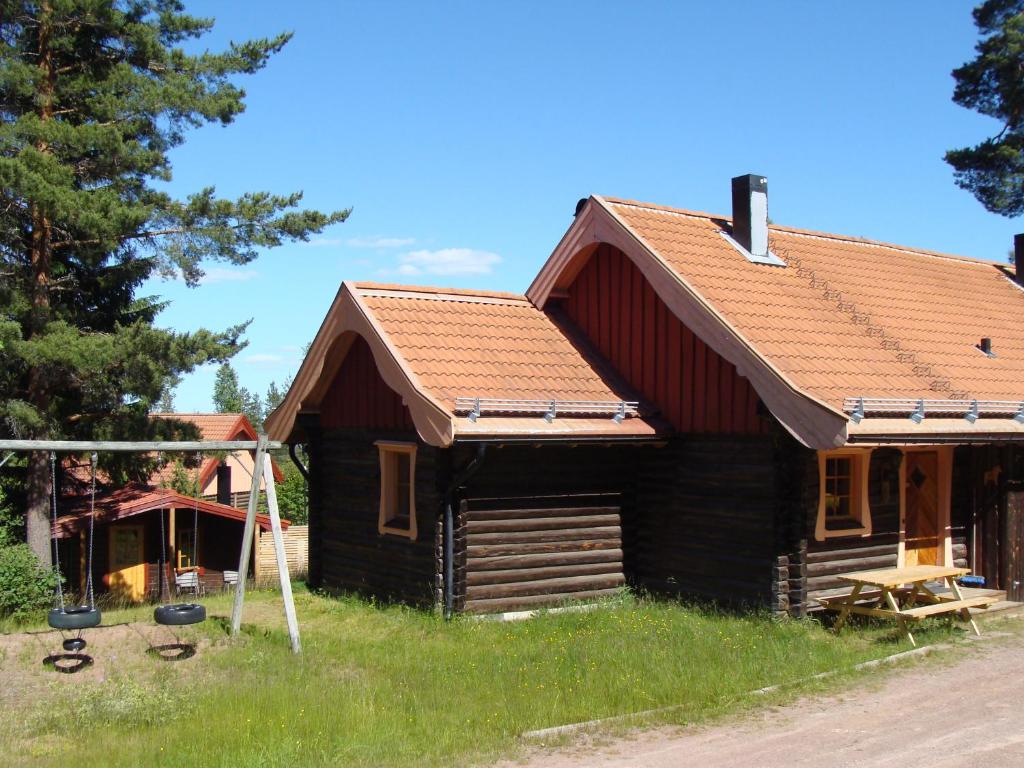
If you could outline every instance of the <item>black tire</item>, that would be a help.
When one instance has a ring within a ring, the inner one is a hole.
[[[78,630],[98,626],[101,622],[101,613],[98,608],[87,606],[67,606],[62,609],[51,609],[48,614],[48,623],[50,627],[61,630]]]
[[[204,606],[193,603],[182,603],[180,604],[171,604],[157,607],[154,612],[154,619],[157,624],[175,626],[188,625],[203,622],[206,618],[206,611]]]

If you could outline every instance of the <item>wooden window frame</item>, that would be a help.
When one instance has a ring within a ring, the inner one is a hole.
[[[193,555],[197,554],[195,551],[195,533],[194,529],[181,527],[176,530],[175,553],[176,567],[178,570],[195,568],[196,564],[192,562]],[[187,565],[182,562],[186,559],[190,560]],[[182,541],[190,537],[191,541]]]
[[[855,450],[818,451],[819,496],[814,538],[819,542],[831,538],[858,536],[867,538],[872,532],[872,527],[869,492],[869,481],[871,449],[859,449]],[[849,459],[851,463],[851,519],[858,524],[838,529],[829,529],[826,508],[826,467],[828,459]]]
[[[410,443],[386,441],[378,441],[374,443],[379,450],[380,470],[380,498],[378,522],[378,532],[382,535],[393,535],[415,540],[417,536],[417,526],[415,498],[416,494],[415,476],[417,443]],[[408,511],[409,523],[408,528],[397,527],[388,523],[393,519],[392,513],[397,485],[397,459],[399,455],[409,455],[409,507]]]

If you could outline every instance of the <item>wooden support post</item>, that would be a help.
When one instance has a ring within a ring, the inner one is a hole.
[[[282,595],[284,602],[285,614],[292,651],[297,654],[301,652],[300,638],[284,544],[272,465],[271,461],[265,461],[263,465],[263,474],[271,523],[271,528]]]
[[[862,589],[863,585],[858,583],[854,586],[853,590],[847,599],[841,610],[840,614],[834,626],[834,631],[837,635],[841,630],[851,610],[854,606]]]
[[[263,473],[267,444],[267,440],[264,435],[260,435],[257,442],[251,488],[248,503],[247,512],[240,552],[238,571],[238,576],[232,613],[231,632],[232,636],[237,636],[240,630],[245,588],[248,571],[249,559],[252,551],[257,508],[260,489],[260,481]]]
[[[178,564],[177,550],[176,545],[176,508],[172,506],[169,509],[168,540],[167,543],[167,551],[171,554],[167,565],[168,571],[168,575],[174,574]]]

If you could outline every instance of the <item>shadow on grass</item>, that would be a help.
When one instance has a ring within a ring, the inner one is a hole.
[[[43,665],[57,672],[65,674],[74,674],[92,665],[93,663],[93,658],[87,654],[79,653],[63,653],[59,654],[52,654],[43,659]]]
[[[186,660],[196,655],[196,647],[194,644],[177,642],[160,645],[151,645],[146,651],[149,655],[162,660],[170,662]]]

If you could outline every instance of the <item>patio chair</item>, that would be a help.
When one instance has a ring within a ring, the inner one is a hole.
[[[202,595],[205,591],[197,570],[192,570],[175,574],[175,583],[176,593],[189,592],[197,596]]]
[[[237,585],[238,579],[238,571],[223,571],[223,585],[225,589]]]

